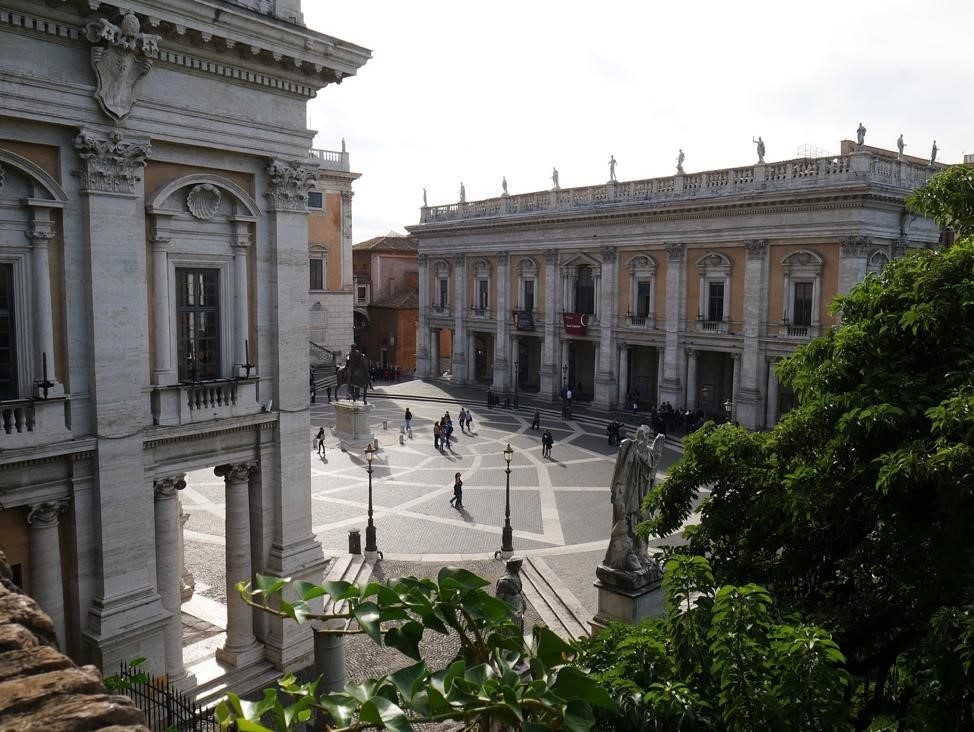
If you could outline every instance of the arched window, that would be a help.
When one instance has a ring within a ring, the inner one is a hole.
[[[327,249],[320,246],[312,246],[309,250],[309,268],[310,278],[309,289],[312,291],[322,291],[326,289],[327,285]]]
[[[451,271],[449,263],[444,260],[438,260],[434,266],[435,276],[435,288],[433,302],[433,309],[437,312],[444,312],[449,309],[450,299],[450,277]]]
[[[517,265],[518,277],[518,297],[517,310],[527,313],[531,313],[535,310],[537,303],[537,263],[532,258],[526,258],[521,260]]]
[[[782,260],[784,279],[784,298],[781,334],[790,337],[804,338],[816,336],[820,327],[819,314],[821,291],[821,274],[823,266],[823,257],[812,251],[803,249],[790,254]]]
[[[729,332],[729,322],[731,295],[731,285],[732,261],[725,255],[718,252],[711,252],[698,260],[699,286],[698,317],[701,331],[724,333]]]
[[[595,314],[595,281],[592,267],[588,265],[579,265],[576,270],[575,289],[574,297],[575,305],[574,312],[585,314]]]
[[[474,286],[472,307],[475,313],[480,316],[484,316],[488,315],[490,306],[490,292],[491,264],[485,259],[478,259],[474,265]]]
[[[640,255],[631,258],[628,263],[629,275],[629,320],[631,325],[642,326],[651,328],[655,326],[655,278],[656,264],[654,259],[647,255]]]
[[[890,260],[890,259],[887,253],[881,250],[875,250],[869,257],[867,264],[867,273],[872,274],[878,274],[882,269]]]

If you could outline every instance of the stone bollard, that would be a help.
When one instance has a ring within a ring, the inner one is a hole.
[[[383,420],[383,428],[384,430],[388,430],[388,422],[387,420]]]
[[[407,431],[408,437],[409,439],[413,439],[413,434],[411,428],[411,426]]]
[[[349,542],[349,553],[355,555],[359,555],[362,553],[361,544],[361,535],[359,529],[351,529],[349,532],[348,544]]]
[[[404,445],[405,443],[404,434],[402,433],[400,433],[399,438],[399,443],[400,445]]]
[[[375,451],[379,451],[380,446],[378,438],[374,438],[374,442],[373,447]]]

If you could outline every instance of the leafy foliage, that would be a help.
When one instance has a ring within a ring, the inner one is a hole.
[[[511,620],[511,606],[485,591],[486,581],[464,569],[446,567],[440,571],[436,581],[409,577],[383,584],[374,582],[363,588],[344,582],[326,582],[320,585],[258,575],[255,589],[243,582],[236,587],[247,602],[263,611],[300,622],[311,620],[351,622],[351,628],[317,630],[321,633],[363,633],[376,643],[394,648],[417,662],[397,671],[355,684],[349,683],[342,692],[318,693],[316,682],[301,684],[291,674],[279,681],[279,689],[267,689],[259,702],[247,702],[232,693],[218,708],[217,717],[226,728],[235,723],[240,732],[286,730],[318,713],[330,719],[332,731],[382,728],[407,732],[417,723],[455,720],[470,726],[488,720],[522,730],[558,729],[583,732],[594,724],[594,708],[614,709],[610,696],[571,663],[576,651],[546,628],[536,627],[530,645]],[[427,631],[443,635],[454,634],[460,639],[460,654],[446,669],[433,670],[422,660],[418,644]],[[312,605],[328,598],[345,603],[341,612],[316,612]],[[285,600],[284,593],[291,586],[297,596]]]
[[[647,620],[635,627],[616,624],[603,633],[581,642],[580,664],[587,666],[594,679],[609,688],[619,712],[598,714],[599,729],[624,731],[661,730],[838,730],[851,728],[843,700],[849,678],[843,668],[844,658],[825,630],[800,623],[781,622],[767,590],[755,585],[716,587],[708,562],[703,557],[673,554],[665,565],[666,617]]]
[[[953,230],[957,236],[969,236],[974,234],[974,168],[958,165],[945,169],[932,178],[927,185],[913,193],[907,200],[908,207],[915,212],[932,218],[943,228]]]
[[[709,556],[718,582],[738,584],[756,582],[769,588],[788,613],[795,611],[832,632],[863,685],[856,691],[860,728],[883,719],[911,720],[921,729],[974,729],[974,685],[970,674],[969,615],[974,596],[974,548],[969,535],[974,522],[974,239],[966,239],[945,250],[915,251],[866,280],[832,305],[842,316],[842,326],[802,348],[777,368],[778,377],[793,388],[800,404],[770,432],[754,434],[738,428],[709,424],[684,441],[684,458],[647,497],[645,507],[653,516],[640,530],[660,537],[676,532],[693,511],[699,509],[700,523],[684,531],[691,553]],[[960,230],[974,222],[974,172],[950,169],[912,200],[921,212],[940,217],[935,206],[951,211],[950,225]],[[695,509],[704,485],[712,490]]]

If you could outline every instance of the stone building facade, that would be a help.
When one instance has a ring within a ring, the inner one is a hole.
[[[349,155],[342,140],[341,151],[313,149],[312,154],[319,167],[317,179],[309,192],[308,225],[310,293],[309,332],[313,348],[318,347],[330,352],[346,352],[353,341],[352,202],[352,183],[361,176],[350,171]]]
[[[792,398],[778,386],[773,364],[835,323],[827,310],[832,299],[910,247],[935,246],[940,234],[932,222],[905,213],[904,197],[927,180],[934,169],[886,151],[855,151],[825,158],[804,158],[652,179],[546,191],[422,208],[420,224],[406,228],[419,240],[420,318],[417,369],[422,377],[437,371],[432,354],[446,331],[453,337],[452,370],[454,382],[487,384],[495,391],[511,391],[516,377],[519,387],[554,399],[567,384],[605,409],[624,406],[628,392],[637,391],[641,404],[664,403],[729,416],[752,429],[773,425]]]
[[[0,539],[17,581],[51,616],[62,648],[75,660],[114,670],[120,661],[144,655],[150,672],[184,680],[180,612],[183,585],[178,497],[188,471],[210,467],[224,480],[226,496],[227,641],[217,657],[231,668],[267,660],[282,668],[304,662],[312,653],[310,631],[252,613],[232,588],[256,572],[320,579],[324,558],[311,529],[308,441],[308,319],[308,270],[308,190],[320,177],[320,161],[308,155],[314,134],[307,129],[306,104],[320,89],[353,74],[369,59],[368,50],[303,27],[298,0],[159,0],[125,3],[9,0],[0,11],[0,433]]]
[[[417,243],[413,237],[389,234],[358,243],[353,248],[353,267],[356,293],[355,306],[356,328],[355,341],[365,353],[370,362],[381,368],[399,368],[402,373],[411,373],[415,369],[416,337],[418,322],[418,275],[416,249]]]

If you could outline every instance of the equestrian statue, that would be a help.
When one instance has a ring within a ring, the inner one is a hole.
[[[345,365],[341,366],[336,365],[337,382],[339,386],[343,384],[347,386],[347,394],[355,403],[360,388],[362,392],[363,403],[367,405],[366,392],[371,383],[369,369],[365,354],[359,351],[356,344],[352,344],[349,352],[346,357]]]

